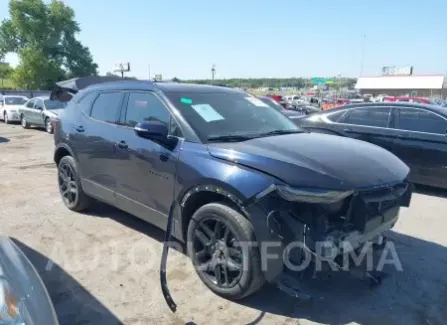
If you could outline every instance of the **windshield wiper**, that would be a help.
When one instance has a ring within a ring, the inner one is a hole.
[[[296,129],[294,130],[275,130],[263,133],[257,134],[256,138],[257,137],[261,137],[277,135],[293,134],[298,133],[304,133],[304,131],[302,130]]]
[[[209,142],[217,142],[221,141],[224,142],[239,142],[249,140],[254,138],[256,136],[240,135],[222,135],[220,136],[212,136],[207,138],[206,140]]]

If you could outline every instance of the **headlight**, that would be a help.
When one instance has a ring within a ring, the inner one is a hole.
[[[312,203],[317,203],[328,204],[337,202],[347,197],[353,193],[353,191],[339,191],[335,190],[313,189],[298,189],[287,186],[281,185],[277,185],[278,194],[284,199],[288,201],[294,201]]]
[[[25,307],[23,303],[19,298],[14,291],[12,287],[6,279],[0,277],[0,324],[5,325],[26,325],[24,318],[27,318],[28,314]]]

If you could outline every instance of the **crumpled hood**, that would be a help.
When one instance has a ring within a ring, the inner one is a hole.
[[[214,143],[208,144],[208,150],[212,156],[233,162],[259,170],[282,180],[292,186],[301,187],[314,187],[330,189],[353,189],[370,188],[403,181],[408,176],[409,167],[389,151],[372,144],[354,139],[315,133],[299,133],[293,134],[258,138],[242,142],[222,143]]]

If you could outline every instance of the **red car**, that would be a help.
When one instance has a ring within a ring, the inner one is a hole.
[[[287,108],[287,102],[285,101],[284,100],[282,96],[278,95],[268,95],[266,96],[271,98],[280,104],[285,108]]]

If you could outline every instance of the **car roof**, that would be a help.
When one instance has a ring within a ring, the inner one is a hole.
[[[423,104],[419,103],[409,102],[368,102],[364,103],[360,103],[350,104],[342,106],[322,112],[326,114],[332,113],[336,111],[343,110],[351,108],[365,107],[366,108],[371,107],[373,110],[373,107],[410,107],[423,109],[435,112],[442,115],[447,116],[447,108],[436,105]]]
[[[166,92],[196,92],[201,93],[208,92],[213,93],[217,92],[230,93],[241,93],[242,91],[232,88],[213,85],[197,84],[190,84],[170,82],[155,82],[139,80],[123,80],[121,81],[114,81],[97,84],[89,86],[84,90],[94,90],[98,91],[111,90],[138,90],[142,91],[159,90]]]

